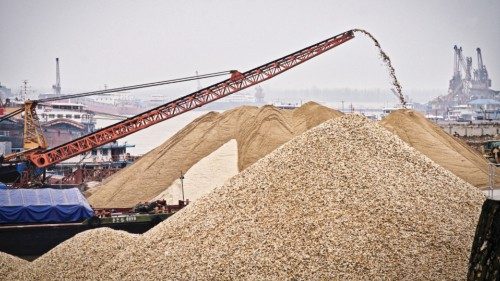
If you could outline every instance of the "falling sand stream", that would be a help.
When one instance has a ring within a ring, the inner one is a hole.
[[[386,65],[389,71],[390,76],[392,81],[392,85],[394,86],[397,93],[399,99],[403,108],[406,108],[406,101],[402,93],[402,89],[401,85],[398,80],[395,73],[395,70],[389,57],[383,50],[380,45],[380,44],[376,38],[371,34],[367,31],[362,29],[354,29],[351,31],[356,32],[360,32],[372,39],[376,47],[378,48],[381,58]]]

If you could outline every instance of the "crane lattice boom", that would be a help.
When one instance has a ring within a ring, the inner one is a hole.
[[[60,162],[131,134],[168,119],[222,98],[259,83],[272,78],[353,38],[355,37],[351,30],[327,39],[286,56],[243,73],[233,70],[230,78],[145,112],[72,141],[54,148],[43,151],[37,151],[27,155],[28,159],[39,168],[43,168]]]

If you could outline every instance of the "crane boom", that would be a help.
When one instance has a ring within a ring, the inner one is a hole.
[[[461,46],[458,50],[458,61],[463,71],[464,71],[466,75],[467,77],[467,68],[463,55]]]
[[[477,55],[478,65],[478,69],[482,69],[484,68],[482,56],[480,47],[476,49]]]
[[[69,142],[45,151],[36,151],[27,155],[27,159],[40,169],[60,162],[131,134],[168,119],[222,98],[272,78],[280,74],[353,38],[355,34],[350,30],[273,61],[245,72],[232,71],[230,78],[147,111]]]

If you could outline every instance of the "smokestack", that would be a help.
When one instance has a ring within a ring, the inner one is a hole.
[[[56,84],[52,86],[52,87],[54,91],[55,95],[61,95],[60,75],[59,60],[59,58],[56,58]]]

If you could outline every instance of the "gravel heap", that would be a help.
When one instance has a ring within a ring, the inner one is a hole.
[[[390,131],[396,134],[403,140],[422,153],[443,167],[447,169],[459,177],[477,187],[482,188],[488,186],[488,163],[483,156],[461,140],[450,135],[437,125],[427,119],[421,114],[412,110],[399,110],[393,112],[381,121],[380,124]],[[497,173],[498,177],[497,181],[500,181],[500,168]]]
[[[99,228],[87,231],[80,233],[60,244],[42,256],[30,263],[26,263],[17,270],[12,272],[5,280],[84,280],[91,278],[105,279],[105,275],[95,277],[95,273],[99,267],[115,258],[116,253],[125,249],[135,242],[138,235],[134,235],[123,231],[116,231],[109,228]],[[2,258],[0,258],[0,265],[2,262]]]
[[[467,273],[467,263],[478,217],[484,197],[477,189],[438,165],[377,124],[359,116],[351,115],[331,120],[293,139],[236,176],[226,184],[186,208],[142,236],[140,242],[117,254],[115,259],[96,270],[94,277],[128,280],[165,278],[172,279],[267,279],[320,279],[324,280],[379,279],[457,280],[464,279]]]
[[[238,146],[238,168],[240,172],[292,138],[321,123],[332,118],[343,115],[338,111],[325,107],[313,102],[309,102],[294,110],[282,110],[272,106],[255,107],[249,106],[244,106],[221,113],[211,112],[196,119],[161,145],[142,157],[132,165],[111,176],[88,198],[90,203],[95,207],[131,207],[140,202],[149,201],[158,195],[174,183],[179,177],[181,171],[186,172],[194,165],[232,139],[236,139]]]
[[[5,275],[19,268],[24,265],[29,264],[29,262],[23,259],[18,258],[14,256],[1,252],[0,253],[0,276],[1,278],[5,277]]]
[[[271,280],[281,279],[332,280],[384,279],[395,280],[460,280],[466,277],[468,259],[476,225],[484,198],[480,191],[443,168],[376,123],[354,114],[331,120],[293,139],[240,173],[229,181],[138,238],[136,242],[119,246],[114,232],[105,233],[87,232],[67,241],[33,263],[8,276],[8,280],[47,279],[95,279],[118,280],[179,279],[218,280],[222,279]]]

